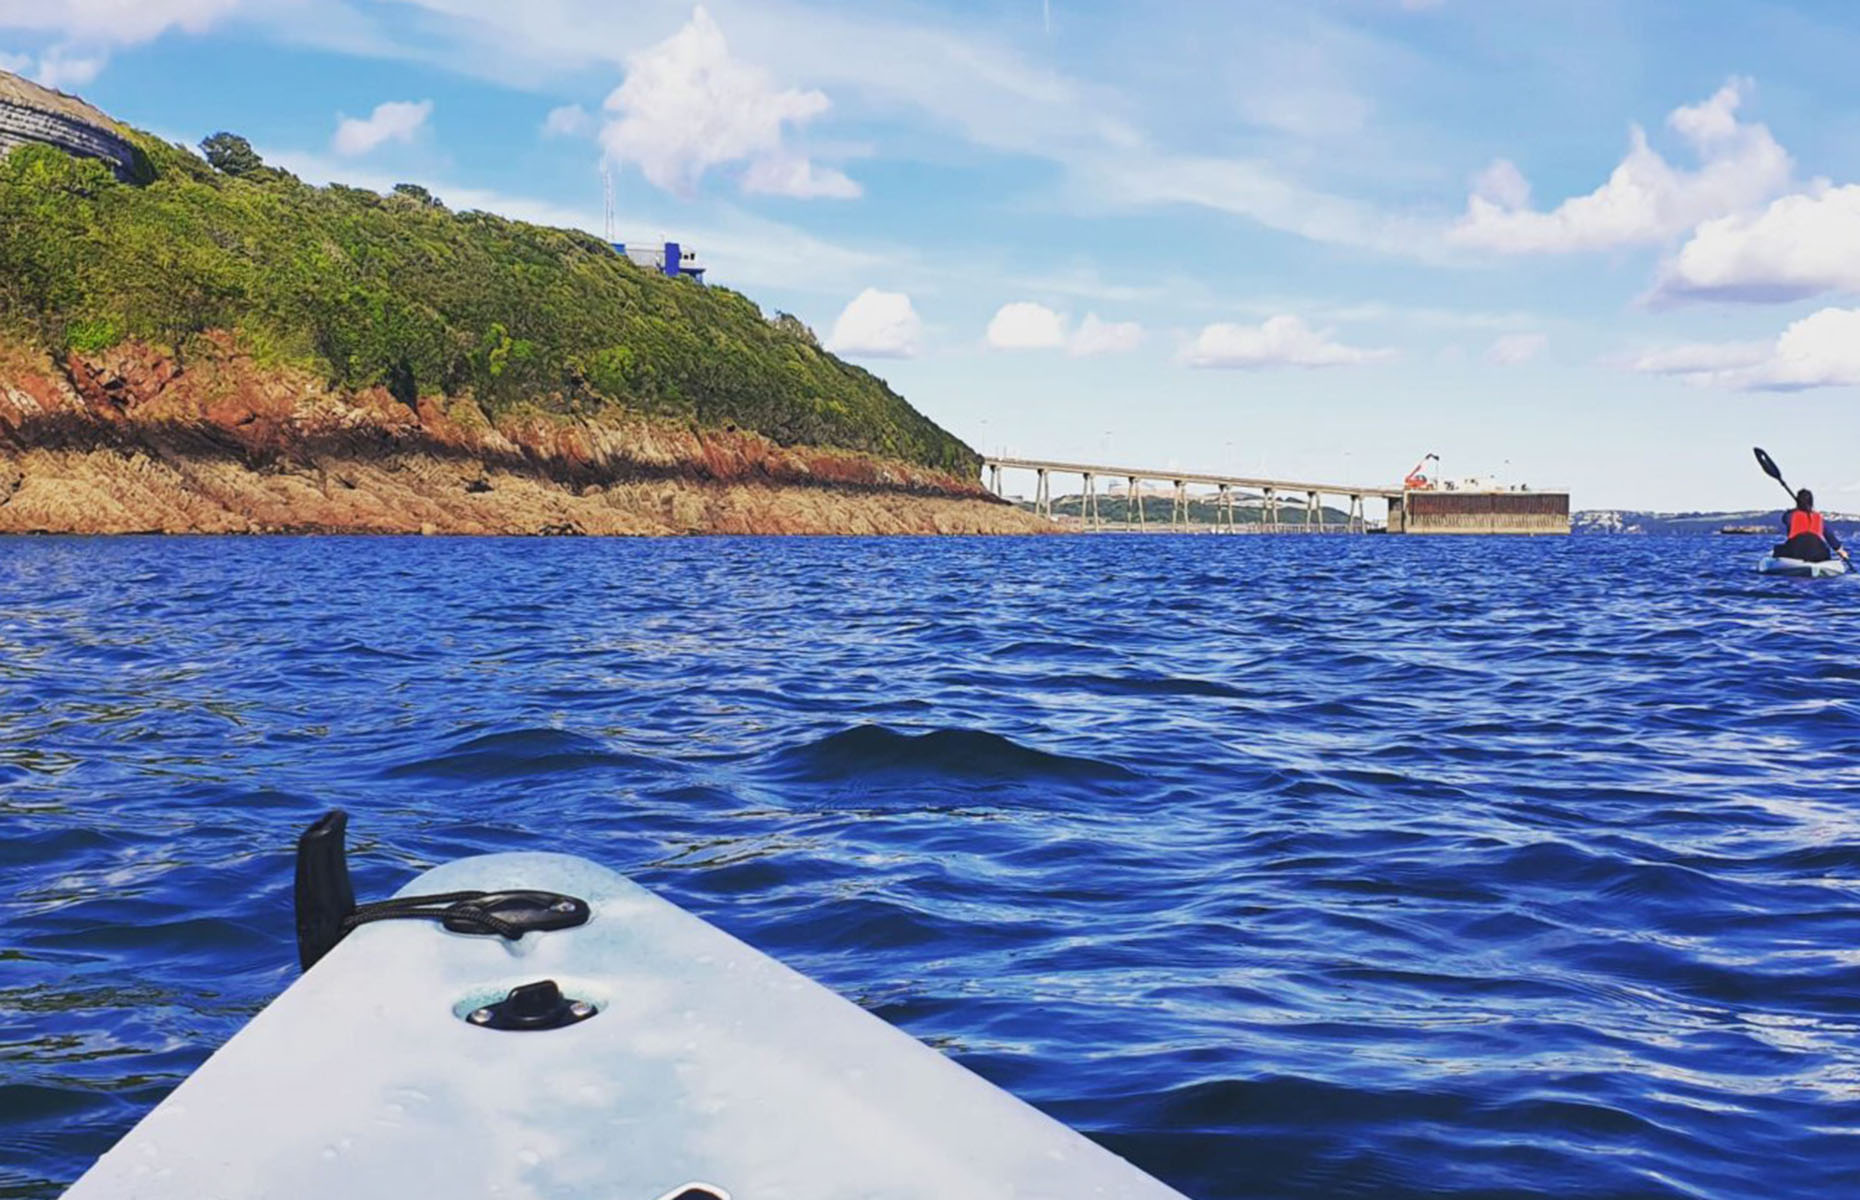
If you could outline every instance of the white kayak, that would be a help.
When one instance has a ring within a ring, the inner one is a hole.
[[[585,899],[590,916],[581,926],[502,937],[448,931],[432,920],[386,920],[359,926],[219,1050],[94,1165],[67,1194],[70,1199],[406,1200],[410,1197],[575,1200],[983,1200],[987,1198],[1180,1197],[1179,1193],[839,996],[617,874],[580,858],[537,852],[472,857],[425,872],[400,895],[535,888]],[[490,1015],[514,988],[547,980],[559,985],[566,1024],[549,1029],[499,1029]]]
[[[1812,562],[1797,559],[1776,557],[1772,555],[1761,559],[1756,568],[1758,573],[1799,577],[1828,577],[1842,575],[1848,573],[1848,566],[1842,559],[1835,558],[1822,562]]]

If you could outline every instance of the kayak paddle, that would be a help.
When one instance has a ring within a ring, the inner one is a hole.
[[[1796,492],[1784,479],[1780,469],[1774,461],[1761,447],[1754,448],[1755,455],[1764,472],[1779,483],[1791,497],[1792,502]]]

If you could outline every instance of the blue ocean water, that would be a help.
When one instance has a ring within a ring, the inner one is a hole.
[[[435,861],[506,848],[566,849],[613,866],[840,991],[1196,1197],[1825,1197],[1860,1194],[1860,585],[1758,578],[1748,540],[1105,537],[997,540],[13,539],[0,553],[0,1197],[52,1196],[294,977],[290,844],[327,807],[349,809],[359,892],[380,897]]]

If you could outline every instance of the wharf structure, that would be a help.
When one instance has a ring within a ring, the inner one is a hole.
[[[1263,532],[1345,532],[1349,533],[1567,535],[1571,529],[1568,492],[1457,485],[1367,486],[1174,470],[1160,470],[1001,456],[984,456],[983,465],[987,487],[1000,496],[1004,471],[1026,471],[1035,474],[1034,511],[1053,519],[1053,476],[1078,476],[1082,481],[1079,524],[1084,531],[1190,530],[1191,488],[1201,488],[1217,514],[1209,532],[1241,532],[1240,510],[1257,506],[1259,519],[1248,527]],[[1170,484],[1171,512],[1168,524],[1149,521],[1141,497],[1145,482]],[[1115,523],[1105,520],[1099,502],[1100,480],[1125,484],[1125,520]],[[1347,519],[1328,523],[1322,518],[1326,496],[1347,501]],[[1371,500],[1386,503],[1388,518],[1380,530],[1370,523],[1365,504]]]
[[[1389,531],[1417,534],[1485,534],[1568,535],[1571,531],[1570,505],[1568,492],[1515,489],[1444,489],[1405,490],[1398,501],[1391,501]]]
[[[121,127],[109,117],[78,98],[39,85],[10,72],[0,71],[0,156],[29,143],[47,144],[76,156],[100,160],[110,165],[118,178],[131,182],[137,177],[139,155]]]

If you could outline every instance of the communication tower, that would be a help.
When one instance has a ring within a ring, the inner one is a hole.
[[[615,241],[616,218],[614,190],[611,168],[604,163],[601,172],[603,188],[604,214],[604,239],[611,244]]]

